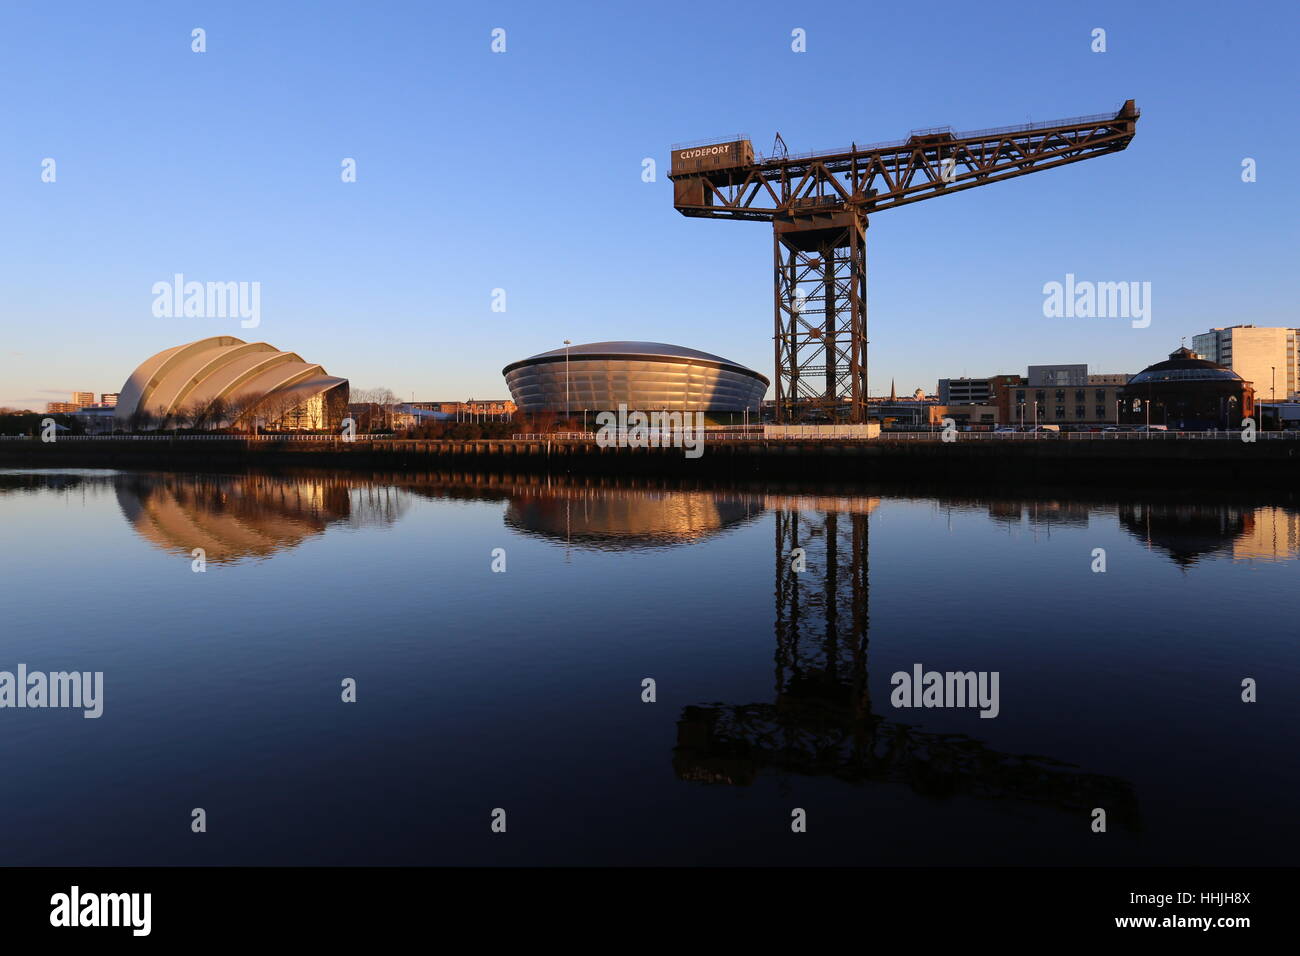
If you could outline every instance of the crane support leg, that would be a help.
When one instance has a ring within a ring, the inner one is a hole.
[[[774,291],[776,406],[777,422],[814,421],[862,423],[866,420],[867,380],[866,295],[866,216],[859,211],[841,208],[774,219]]]

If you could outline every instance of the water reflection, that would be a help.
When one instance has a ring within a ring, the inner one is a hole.
[[[696,542],[754,518],[763,510],[762,503],[751,496],[711,492],[677,492],[598,488],[559,488],[542,490],[524,488],[510,495],[505,518],[506,526],[519,532],[565,542],[569,545],[607,550],[676,546]]]
[[[359,526],[393,524],[408,507],[404,495],[397,489],[335,478],[287,478],[265,475],[245,476],[132,474],[119,476],[115,484],[118,502],[124,516],[140,536],[163,550],[189,554],[196,548],[204,549],[208,563],[225,564],[256,558],[264,558],[294,547],[334,525]]]
[[[764,772],[828,776],[849,782],[900,783],[933,798],[963,794],[986,798],[1023,800],[1073,811],[1106,805],[1112,819],[1131,829],[1138,825],[1137,802],[1130,784],[1118,778],[1084,772],[1051,758],[1000,752],[966,735],[925,732],[874,713],[868,685],[869,581],[868,516],[875,503],[850,500],[806,512],[799,501],[771,502],[775,515],[775,666],[773,700],[742,704],[714,704],[686,707],[679,721],[673,766],[680,779],[715,784],[748,785]],[[796,571],[791,554],[802,548],[807,570]]]
[[[59,472],[0,472],[0,495],[45,492],[116,495],[122,512],[139,535],[170,552],[206,547],[209,560],[218,562],[270,556],[334,526],[392,525],[407,511],[411,497],[505,502],[504,525],[515,532],[598,551],[681,546],[701,541],[774,512],[779,529],[796,520],[795,515],[869,514],[882,498],[876,494],[778,494],[741,488],[678,490],[664,484],[481,474],[379,474],[225,475],[116,472],[88,469]],[[1209,556],[1248,561],[1281,562],[1300,558],[1300,511],[1278,505],[1091,501],[1067,498],[935,495],[925,498],[947,513],[983,511],[991,523],[1010,531],[1020,527],[1049,537],[1054,529],[1082,529],[1100,518],[1111,520],[1149,549],[1188,569]],[[835,531],[836,519],[824,528],[815,521],[806,528],[812,538]],[[892,488],[884,493],[894,498],[916,497]]]
[[[48,592],[60,599],[6,604],[11,644],[93,667],[120,657],[121,700],[138,700],[126,749],[106,750],[97,785],[126,763],[140,780],[156,765],[256,786],[242,745],[196,755],[184,741],[210,730],[211,707],[230,708],[242,728],[288,724],[264,755],[282,762],[285,798],[330,793],[340,814],[354,810],[379,862],[416,862],[418,844],[452,847],[450,860],[478,860],[479,844],[432,827],[415,839],[382,821],[422,818],[427,792],[468,808],[517,779],[542,781],[527,797],[567,802],[563,781],[601,752],[601,768],[578,781],[585,798],[610,806],[632,800],[653,824],[620,846],[618,831],[590,831],[591,845],[564,850],[578,860],[635,850],[645,831],[661,834],[645,857],[677,863],[699,852],[674,815],[765,818],[793,792],[817,794],[835,814],[863,817],[866,829],[822,852],[835,863],[882,837],[944,856],[949,825],[967,824],[1001,842],[1009,817],[1034,823],[1005,857],[1080,856],[1075,843],[1043,844],[1043,832],[1083,833],[1089,809],[1104,805],[1115,828],[1142,828],[1142,839],[1125,842],[1132,859],[1237,859],[1241,845],[1283,858],[1284,804],[1251,796],[1294,789],[1286,694],[1273,716],[1237,704],[1236,675],[1295,672],[1295,648],[1284,637],[1295,610],[1284,564],[1243,568],[1232,561],[1283,562],[1300,556],[1300,519],[1293,508],[1224,497],[1219,503],[1123,500],[1062,492],[955,494],[941,489],[820,485],[821,493],[785,494],[756,482],[679,488],[668,482],[466,474],[199,475],[0,472],[0,528],[29,539],[0,550],[14,595]],[[888,702],[889,672],[915,661],[998,669],[1020,695],[999,722],[940,711],[898,711]],[[317,701],[343,660],[360,659],[398,694],[366,734],[320,735]],[[305,827],[268,852],[286,828],[276,818],[232,854],[278,864],[318,852],[319,828]],[[86,540],[114,555],[88,579],[94,601],[64,601],[67,556]],[[19,801],[18,831],[36,834],[18,859],[48,859],[38,842],[76,807]],[[184,564],[200,545],[214,562],[279,557],[284,561],[194,586]],[[293,701],[238,693],[251,672],[295,673]],[[673,673],[659,688],[668,711],[638,705],[624,678]],[[900,820],[932,818],[934,832],[864,820],[867,805],[896,807]],[[18,742],[35,753],[67,750],[66,727],[46,721],[46,736]],[[507,577],[488,573],[487,548],[510,543],[522,553]],[[333,783],[339,761],[367,760],[383,754],[351,788]],[[185,641],[146,640],[168,616],[194,622]],[[357,567],[367,582],[392,582],[383,602],[353,600]],[[1091,577],[1086,555],[1098,543],[1117,557],[1107,578]],[[1223,807],[1228,828],[1194,831],[1202,806]],[[126,851],[155,821],[142,819],[104,846]],[[142,575],[160,561],[179,564],[180,575]],[[587,550],[567,569],[557,567],[568,545]],[[50,776],[41,792],[81,792]],[[198,707],[188,698],[200,684],[209,694]],[[557,846],[584,839],[579,823]],[[432,760],[401,757],[413,745]],[[446,732],[470,722],[472,738]],[[932,799],[957,798],[936,814]],[[1196,760],[1178,742],[1194,739]]]
[[[1190,568],[1203,558],[1212,555],[1228,556],[1235,560],[1284,561],[1294,559],[1300,552],[1300,516],[1296,512],[1273,506],[1255,507],[1208,506],[1184,504],[1143,504],[1126,504],[1119,509],[1119,520],[1122,527],[1149,548],[1163,553],[1181,567]]]
[[[1219,557],[1237,561],[1286,562],[1300,557],[1300,511],[1276,505],[1128,501],[1123,503],[1003,499],[985,501],[978,499],[947,499],[935,505],[943,508],[985,509],[990,521],[1008,530],[1024,525],[1036,534],[1050,535],[1054,528],[1086,528],[1096,519],[1114,517],[1120,527],[1148,549],[1164,555],[1183,569],[1191,568],[1206,558]]]
[[[86,496],[115,495],[121,512],[135,532],[155,547],[190,557],[195,548],[204,548],[207,563],[222,564],[266,558],[295,547],[331,527],[360,527],[393,524],[408,509],[408,496],[398,488],[361,479],[324,476],[301,477],[152,473],[122,473],[89,470],[63,473],[22,472],[0,473],[0,494],[55,492]]]
[[[849,782],[902,783],[927,796],[967,795],[1028,801],[1075,811],[1106,805],[1112,820],[1131,829],[1138,825],[1137,802],[1129,782],[1088,772],[1051,758],[1000,752],[967,735],[925,732],[874,713],[868,685],[869,581],[869,517],[881,501],[875,496],[736,494],[723,499],[735,515],[771,512],[775,526],[773,551],[775,664],[773,700],[738,704],[714,703],[685,707],[678,722],[672,768],[682,781],[748,786],[765,772],[826,776]],[[574,521],[573,495],[542,489],[511,500],[506,523],[525,531],[567,539],[578,533],[589,546],[621,549],[654,527],[680,541],[711,532],[721,524],[717,509],[698,506],[688,494],[672,505],[672,494],[624,491],[617,507],[581,508],[582,519]],[[1089,512],[1085,505],[1032,502],[1028,507],[1029,523],[1086,526]],[[1008,519],[1009,505],[990,509],[990,517]],[[804,570],[796,571],[795,549],[802,549]],[[702,526],[690,528],[691,516],[698,516]]]

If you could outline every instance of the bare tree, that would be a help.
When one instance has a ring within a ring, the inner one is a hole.
[[[249,406],[248,400],[246,396],[235,395],[224,399],[224,419],[228,426],[236,430],[245,430],[248,424],[244,419]]]
[[[309,427],[310,422],[305,420],[308,414],[302,395],[289,392],[272,392],[261,400],[256,407],[256,414],[264,419],[266,426],[281,430]]]
[[[375,402],[387,428],[392,431],[394,424],[394,417],[397,405],[399,401],[398,397],[390,388],[381,387],[374,390],[375,394]]]
[[[349,403],[352,414],[357,423],[359,430],[367,432],[386,427],[392,428],[395,406],[401,401],[390,388],[382,387],[366,389],[353,389],[350,394]]]
[[[207,404],[203,415],[205,427],[213,429],[223,428],[227,423],[229,411],[227,400],[219,396]]]
[[[176,409],[171,415],[173,427],[184,429],[193,428],[201,413],[201,406],[192,402]]]

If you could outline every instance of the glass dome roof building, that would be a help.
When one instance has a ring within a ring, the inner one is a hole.
[[[1171,354],[1168,360],[1151,365],[1128,381],[1130,386],[1154,383],[1217,382],[1242,382],[1241,376],[1226,367],[1205,359],[1183,346]]]
[[[1254,395],[1252,384],[1227,367],[1205,359],[1192,350],[1182,347],[1169,355],[1167,360],[1153,364],[1131,378],[1122,391],[1121,404],[1130,424],[1160,424],[1175,428],[1192,430],[1239,428],[1243,419],[1254,414]]]
[[[714,354],[665,343],[623,341],[593,343],[560,348],[509,364],[502,371],[517,407],[524,413],[616,410],[621,403],[631,410],[652,411],[656,410],[736,413],[759,410],[770,381],[762,374]]]

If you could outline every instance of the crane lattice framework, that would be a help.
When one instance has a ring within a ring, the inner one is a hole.
[[[1140,112],[1130,99],[1115,113],[961,133],[947,127],[916,130],[906,140],[827,152],[755,158],[750,139],[673,147],[671,172],[676,210],[689,217],[771,221],[774,235],[774,329],[777,421],[816,417],[865,422],[867,394],[866,231],[871,213],[1123,150],[1133,138]]]

